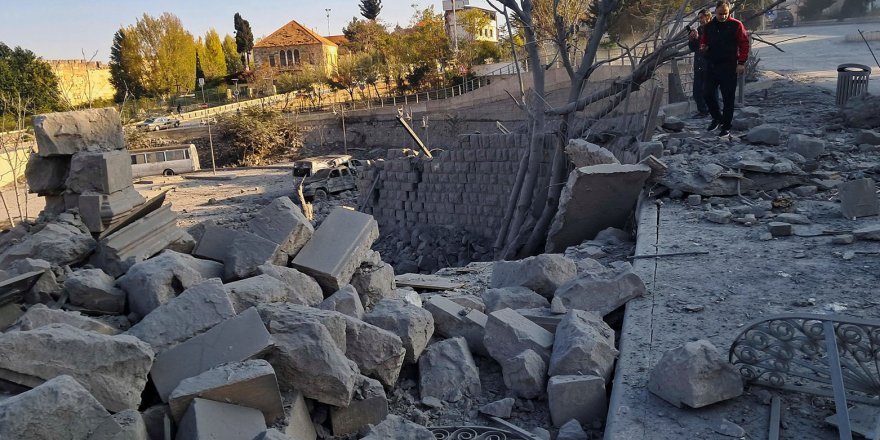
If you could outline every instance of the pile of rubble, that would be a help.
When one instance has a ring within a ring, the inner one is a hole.
[[[259,211],[242,229],[230,229],[206,222],[185,233],[175,225],[176,216],[160,198],[147,202],[132,195],[130,173],[117,116],[111,109],[40,116],[35,124],[40,149],[29,166],[28,181],[51,201],[35,225],[20,225],[0,238],[3,280],[0,284],[0,390],[13,396],[0,397],[0,438],[165,439],[227,438],[232,439],[400,438],[433,440],[432,419],[463,425],[487,424],[480,414],[498,419],[515,418],[538,437],[550,439],[549,427],[562,439],[586,438],[585,430],[599,429],[607,409],[606,390],[616,360],[615,333],[601,318],[646,291],[628,263],[603,264],[583,256],[606,242],[619,245],[630,237],[622,231],[603,231],[594,241],[563,254],[550,254],[490,265],[485,287],[428,293],[397,288],[393,269],[371,248],[380,234],[373,216],[340,207],[333,209],[316,230],[287,197],[278,198]]]

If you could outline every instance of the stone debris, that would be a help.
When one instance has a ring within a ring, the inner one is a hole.
[[[488,318],[485,314],[478,310],[465,307],[447,298],[438,295],[431,298],[424,303],[424,307],[433,315],[436,333],[446,338],[461,337],[465,339],[471,352],[483,356],[490,356],[484,344],[485,328]]]
[[[562,320],[556,331],[548,372],[549,376],[587,374],[603,377],[606,381],[610,380],[615,360],[618,352],[615,348],[615,338],[614,331],[597,315],[590,312],[579,310],[570,310]]]
[[[792,236],[792,226],[790,223],[780,222],[770,222],[767,224],[769,233],[774,237]]]
[[[602,377],[587,375],[561,375],[551,377],[547,386],[547,394],[551,417],[554,426],[559,427],[573,419],[583,424],[590,424],[597,420],[604,420],[607,410],[607,401],[605,385],[605,381]]]
[[[361,440],[384,440],[393,439],[422,440],[435,440],[433,433],[423,426],[414,423],[393,414],[389,414],[382,422],[372,427],[366,436],[361,438]]]
[[[362,374],[378,379],[383,384],[390,387],[395,385],[403,365],[406,352],[400,337],[391,332],[346,315],[345,320],[346,325],[345,336],[345,355],[357,364]]]
[[[34,134],[39,147],[38,154],[43,157],[54,156],[69,156],[79,152],[103,152],[124,149],[124,140],[122,126],[118,112],[112,107],[97,109],[93,109],[37,115],[33,119]]]
[[[127,410],[113,414],[111,420],[106,421],[95,430],[89,440],[149,440],[150,438],[145,423],[141,414],[134,410]]]
[[[526,350],[532,350],[542,358],[545,362],[549,362],[554,335],[511,309],[504,309],[490,313],[487,323],[484,342],[491,357],[501,364],[503,368],[506,361],[511,358]]]
[[[326,310],[333,310],[360,320],[364,314],[364,307],[361,302],[361,298],[358,293],[352,285],[345,285],[336,292],[328,297],[316,307]]]
[[[746,133],[745,138],[748,142],[755,144],[775,145],[779,145],[781,133],[778,127],[767,124],[763,124],[756,127],[752,128]]]
[[[86,439],[102,425],[109,422],[114,423],[109,413],[89,391],[69,375],[59,375],[23,393],[0,401],[0,439],[54,439],[61,438]]]
[[[176,241],[183,237],[184,232],[176,226],[177,216],[171,209],[170,205],[164,205],[148,214],[102,239],[99,243],[97,251],[90,260],[91,264],[102,269],[112,276],[117,277],[127,272],[132,266],[145,260],[155,255]]]
[[[152,365],[154,354],[149,345],[134,337],[126,335],[109,336],[84,330],[65,324],[52,324],[32,330],[8,332],[0,335],[0,379],[30,387],[36,387],[45,381],[61,375],[69,375],[82,385],[109,411],[119,411],[137,408],[141,401],[141,393],[146,383],[146,376]]]
[[[300,391],[292,391],[283,395],[283,401],[287,403],[285,413],[286,426],[283,433],[293,440],[317,440],[317,434],[309,412],[308,404]]]
[[[248,360],[241,362],[236,362],[219,366],[181,381],[171,394],[168,401],[171,414],[175,421],[180,421],[193,399],[198,398],[233,404],[260,410],[263,414],[267,424],[271,424],[278,418],[283,416],[282,400],[274,370],[266,360]]]
[[[368,426],[381,423],[388,415],[388,403],[384,389],[381,383],[367,377],[361,376],[351,403],[346,407],[332,407],[330,413],[332,431],[334,435],[342,435],[356,432]]]
[[[880,224],[877,224],[854,230],[853,233],[855,239],[862,240],[867,240],[880,241]]]
[[[565,149],[565,151],[576,168],[595,165],[610,164],[619,164],[618,159],[609,150],[597,145],[586,141],[582,139],[571,139]]]
[[[391,297],[396,289],[394,270],[392,266],[381,261],[377,262],[365,262],[361,264],[352,276],[351,283],[360,295],[362,303],[366,308],[384,298]],[[370,251],[374,254],[378,255],[378,253]]]
[[[544,395],[546,389],[547,373],[547,363],[538,353],[531,349],[527,349],[517,355],[505,360],[502,366],[503,379],[506,387],[518,396],[527,399],[534,399]]]
[[[58,221],[42,225],[41,229],[28,235],[24,238],[11,246],[0,254],[0,267],[7,267],[16,261],[26,258],[45,260],[55,266],[62,266],[75,264],[86,260],[96,247],[96,241],[85,231],[85,227],[79,219],[70,215]]]
[[[588,436],[578,421],[573,419],[565,423],[559,430],[556,440],[587,440]]]
[[[268,275],[281,281],[287,286],[288,297],[287,302],[311,306],[314,306],[321,303],[324,299],[322,291],[317,282],[309,276],[292,268],[268,264],[262,265],[257,268],[259,274],[264,275]]]
[[[115,335],[120,333],[120,330],[101,321],[83,315],[78,312],[51,309],[42,304],[36,304],[31,307],[9,328],[5,331],[11,331],[15,330],[26,331],[35,329],[53,324],[66,324],[84,330],[106,335]]]
[[[432,314],[424,309],[401,299],[382,299],[372,309],[364,315],[364,321],[378,327],[389,331],[399,336],[406,351],[405,363],[416,363],[434,333],[434,322]]]
[[[195,397],[180,422],[175,439],[183,440],[198,440],[203,439],[230,440],[253,439],[267,430],[263,415],[259,410],[237,405],[218,402]]]
[[[259,275],[228,283],[223,286],[235,310],[243,310],[263,304],[278,303],[286,303],[288,299],[288,288],[281,280],[267,275]]]
[[[279,246],[275,260],[284,266],[290,261],[309,240],[314,232],[314,228],[298,206],[293,203],[288,197],[279,197],[257,213],[247,224],[250,232],[275,243]]]
[[[521,286],[530,289],[547,298],[551,298],[557,288],[575,277],[577,272],[575,262],[560,254],[542,254],[537,256],[515,261],[498,261],[493,264],[490,288],[497,288]]]
[[[698,408],[739,396],[743,393],[742,378],[735,368],[723,359],[713,344],[706,340],[699,340],[668,351],[653,368],[648,383],[648,390],[670,403],[678,407],[685,405],[692,408]]]
[[[296,440],[298,439],[293,439],[280,431],[271,427],[253,439],[254,440]]]
[[[479,411],[484,414],[502,418],[510,418],[516,400],[513,398],[505,398],[500,400],[489,403],[480,407]]]
[[[604,316],[620,307],[633,298],[645,295],[647,291],[646,287],[642,279],[628,268],[619,273],[613,271],[593,272],[587,272],[559,287],[555,293],[554,298],[560,298],[564,306],[569,309],[576,309],[594,312],[601,316]]]
[[[541,308],[550,306],[549,300],[526,287],[518,286],[504,288],[488,289],[481,294],[482,300],[488,313],[506,308],[516,309],[525,308]]]
[[[451,338],[432,344],[419,360],[420,395],[424,398],[433,397],[445,402],[456,402],[464,398],[475,398],[481,393],[481,386],[479,371],[463,338]]]
[[[789,137],[786,144],[786,149],[791,152],[796,153],[802,156],[807,160],[815,160],[826,152],[826,144],[824,140],[819,139],[805,135],[799,134],[794,134]]]
[[[74,305],[80,306],[88,310],[101,312],[109,314],[119,314],[124,311],[126,296],[125,292],[115,286],[115,279],[99,269],[83,269],[70,274],[63,283],[64,289],[68,293],[69,302]]]
[[[855,180],[846,182],[839,185],[841,205],[841,212],[845,218],[852,219],[860,217],[880,215],[880,198],[876,195],[875,183],[873,179],[869,178]]]

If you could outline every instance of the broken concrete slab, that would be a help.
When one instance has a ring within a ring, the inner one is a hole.
[[[301,392],[297,391],[292,391],[283,395],[283,401],[287,403],[286,408],[286,418],[287,424],[283,432],[293,440],[317,440],[317,434],[310,415],[307,403]]]
[[[568,310],[563,304],[561,299],[554,298],[550,308],[516,309],[516,312],[548,331],[555,334],[556,330],[564,315]],[[553,309],[553,304],[556,304],[556,310]]]
[[[85,227],[81,222],[77,225],[59,221],[45,224],[41,229],[26,236],[20,241],[6,249],[0,256],[0,267],[6,267],[18,260],[26,258],[41,259],[49,262],[55,266],[73,265],[82,262],[92,253],[96,246],[96,242],[86,231]]]
[[[182,380],[199,374],[224,363],[242,361],[265,351],[273,343],[256,309],[251,308],[234,317],[221,322],[206,332],[198,335],[158,355],[149,373],[162,400],[167,402],[170,395]]]
[[[551,297],[557,288],[575,277],[577,271],[575,262],[559,254],[543,254],[516,261],[498,261],[493,264],[490,288],[497,288],[519,286],[526,287],[547,298]]]
[[[371,428],[366,436],[361,438],[361,440],[381,440],[396,439],[419,440],[435,440],[436,438],[431,431],[425,427],[409,421],[393,414],[389,414],[384,421]]]
[[[388,403],[385,391],[381,383],[377,381],[361,375],[355,391],[355,396],[348,407],[331,407],[330,412],[331,425],[333,434],[338,436],[357,432],[368,425],[380,424],[388,416]]]
[[[685,405],[695,409],[739,396],[743,391],[743,380],[736,368],[723,359],[713,344],[706,340],[698,340],[668,351],[662,357],[652,370],[648,383],[649,391],[679,408]]]
[[[82,194],[67,193],[64,197],[66,206],[70,209],[74,208],[78,209],[84,223],[92,233],[100,233],[104,232],[128,219],[128,216],[145,203],[146,199],[132,187],[127,188],[110,194],[105,194],[90,192]]]
[[[566,154],[568,155],[574,166],[578,168],[588,166],[606,164],[619,164],[618,159],[614,156],[612,152],[598,145],[586,141],[582,139],[571,139],[565,149]]]
[[[597,165],[578,168],[571,172],[560,196],[559,207],[550,228],[545,249],[546,252],[563,252],[567,247],[576,245],[595,236],[601,230],[611,226],[624,225],[632,214],[638,197],[644,184],[651,174],[651,168],[644,165]]]
[[[146,383],[146,375],[153,361],[153,352],[149,345],[132,336],[122,335],[110,336],[79,329],[65,324],[52,324],[34,330],[11,332],[0,335],[0,378],[26,386],[34,387],[49,379],[65,374],[70,375],[83,385],[107,409],[113,412],[137,408],[141,400],[141,393]]]
[[[360,295],[362,303],[366,308],[384,298],[393,296],[393,292],[397,287],[395,280],[394,269],[390,264],[384,263],[378,265],[363,263],[355,272],[352,276],[351,283]]]
[[[199,228],[201,233],[198,237],[196,246],[193,250],[192,255],[197,257],[221,262],[225,259],[228,249],[233,238],[240,231],[237,231],[212,224],[204,224]]]
[[[213,278],[186,289],[180,294],[154,309],[139,322],[130,328],[126,333],[134,336],[150,344],[154,350],[158,354],[190,338],[206,331],[223,321],[236,315],[231,303],[221,282],[218,278]]]
[[[264,415],[266,423],[270,425],[277,419],[283,416],[282,400],[274,370],[266,360],[256,359],[222,365],[181,381],[169,397],[169,406],[174,421],[180,421],[191,402],[195,397],[243,406],[260,410]]]
[[[467,346],[466,341],[462,338],[450,338],[430,345],[419,360],[419,389],[421,397],[434,397],[442,401],[451,402],[456,402],[464,398],[475,398],[480,395],[481,389],[479,371]]]
[[[66,324],[84,330],[107,335],[116,335],[121,331],[100,321],[83,315],[78,312],[66,311],[49,308],[42,304],[36,304],[28,309],[27,312],[18,319],[9,330],[15,330],[26,331],[35,329],[52,324]]]
[[[0,401],[0,439],[57,439],[61,438],[86,439],[101,425],[113,419],[105,409],[83,386],[70,376],[60,375],[49,380],[24,393]]]
[[[159,306],[166,303],[185,290],[201,283],[205,280],[222,276],[222,264],[171,251],[164,251],[159,255],[134,265],[125,274],[117,280],[117,284],[127,293],[128,307],[131,312],[143,317]]]
[[[224,288],[233,306],[234,310],[243,310],[263,304],[287,302],[289,295],[288,288],[282,281],[268,275],[259,275],[224,284]]]
[[[258,273],[258,267],[267,264],[277,263],[276,257],[278,245],[271,241],[244,231],[236,231],[231,240],[223,260],[224,268],[224,280],[232,280],[246,278]]]
[[[479,408],[479,412],[487,415],[502,418],[509,418],[513,409],[515,402],[515,398],[506,398],[489,403]]]
[[[91,263],[114,277],[118,277],[125,273],[134,265],[145,260],[158,253],[180,238],[184,232],[176,226],[177,214],[170,210],[170,205],[165,205],[100,240],[96,254],[91,258]]]
[[[511,309],[503,309],[490,313],[487,323],[484,343],[493,359],[501,363],[528,349],[535,351],[545,362],[549,362],[554,335]]]
[[[618,352],[615,348],[615,335],[613,330],[604,322],[600,316],[590,312],[572,309],[567,312],[557,329],[548,372],[549,376],[566,375],[579,375],[586,374],[599,376],[609,381]]]
[[[77,152],[71,158],[69,172],[65,185],[67,189],[75,193],[80,193],[94,192],[104,194],[109,194],[132,187],[131,155],[126,151],[122,150],[100,152]]]
[[[63,156],[43,157],[32,152],[26,166],[25,174],[28,185],[28,191],[42,196],[55,195],[61,195],[66,189],[65,184],[68,174],[70,166],[70,156]]]
[[[352,285],[345,285],[336,292],[325,299],[317,308],[336,311],[345,315],[358,319],[362,319],[364,314],[364,307],[361,302],[361,299],[358,293]]]
[[[279,245],[278,252],[283,253],[276,260],[286,265],[290,258],[294,257],[309,240],[314,232],[314,228],[298,206],[293,203],[288,197],[279,197],[261,210],[247,223],[248,230],[252,233],[275,243]]]
[[[791,152],[799,154],[808,160],[814,160],[825,153],[826,146],[824,140],[801,134],[794,134],[789,137],[786,144],[786,149]]]
[[[598,420],[604,420],[607,410],[607,401],[605,385],[605,381],[602,377],[589,375],[564,375],[551,377],[547,386],[548,402],[552,421],[555,426],[560,427],[571,419],[575,419],[582,424],[590,424]]]
[[[204,439],[221,440],[232,440],[253,439],[266,430],[266,425],[262,413],[256,409],[204,399],[195,398],[181,420],[175,439],[180,440],[200,440]]]
[[[644,283],[639,276],[629,270],[619,274],[611,272],[607,273],[586,273],[560,287],[556,292],[554,297],[562,300],[564,306],[569,309],[576,309],[595,312],[601,316],[604,316],[623,305],[631,299],[646,294],[647,290]]]
[[[434,332],[434,321],[431,313],[406,301],[399,299],[386,298],[376,303],[372,310],[364,314],[364,321],[398,335],[401,339],[406,350],[405,363],[415,363],[427,345]]]
[[[480,295],[488,313],[506,308],[516,309],[525,308],[538,308],[549,307],[550,303],[545,297],[538,294],[532,290],[522,286],[513,286],[501,288],[487,289]]]
[[[477,354],[489,357],[488,352],[484,344],[485,328],[489,316],[478,310],[464,307],[447,298],[438,295],[427,300],[424,304],[425,309],[431,313],[434,319],[436,333],[446,338],[461,337],[465,339],[471,352]]]
[[[291,266],[315,278],[326,293],[332,293],[350,282],[352,276],[364,259],[365,255],[379,235],[378,226],[372,216],[340,207],[336,207],[327,217],[308,242],[291,262]]]
[[[391,332],[346,315],[345,320],[346,324],[345,339],[345,355],[357,364],[362,374],[378,379],[385,385],[390,387],[396,384],[404,359],[406,351],[399,336]]]
[[[753,144],[779,145],[780,141],[780,131],[778,127],[767,124],[763,124],[752,128],[748,131],[744,137],[744,139]]]
[[[124,311],[126,298],[125,292],[115,286],[115,279],[99,269],[81,269],[70,274],[64,282],[64,290],[69,294],[69,303],[90,310],[113,314],[119,314]]]
[[[269,304],[260,304],[257,308],[266,328],[273,328],[273,321],[282,324],[281,329],[285,325],[307,322],[323,325],[329,332],[331,337],[338,348],[344,353],[346,352],[346,315],[333,311],[324,310],[305,306],[285,303],[271,303]]]
[[[98,152],[120,150],[125,148],[122,126],[118,113],[114,107],[52,113],[33,116],[33,126],[39,156],[72,155],[78,152]]]
[[[880,215],[880,200],[877,195],[874,180],[870,178],[864,178],[841,183],[838,187],[841,204],[841,212],[844,217],[851,219],[860,217]]]
[[[284,282],[288,289],[288,302],[295,304],[314,306],[321,303],[324,299],[323,293],[321,288],[315,280],[309,276],[292,268],[268,264],[257,267],[258,274],[265,274]]]
[[[502,364],[502,373],[505,386],[511,391],[520,397],[528,399],[534,399],[544,395],[547,373],[547,364],[541,356],[533,350],[529,349],[517,355],[506,360]]]

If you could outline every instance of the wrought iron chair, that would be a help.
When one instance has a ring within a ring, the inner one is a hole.
[[[769,317],[746,326],[735,339],[729,351],[729,361],[736,367],[747,382],[788,390],[834,398],[837,411],[837,423],[841,439],[851,439],[850,423],[847,407],[847,400],[874,405],[880,405],[880,320],[855,319],[838,315],[798,314],[782,314]]]

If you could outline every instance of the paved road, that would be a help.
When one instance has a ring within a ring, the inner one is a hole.
[[[775,71],[801,81],[815,84],[832,90],[836,89],[837,77],[836,66],[846,63],[857,63],[871,67],[872,72],[869,90],[872,94],[880,94],[880,69],[877,65],[864,41],[851,42],[843,41],[846,35],[858,35],[858,30],[866,31],[880,31],[880,22],[867,23],[814,26],[802,26],[780,29],[771,35],[763,36],[767,41],[778,44],[783,53],[763,43],[756,43],[755,47],[761,60],[759,64],[759,69]],[[874,52],[880,59],[880,41],[869,41]],[[795,40],[784,42],[789,39],[804,36]]]

